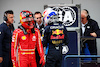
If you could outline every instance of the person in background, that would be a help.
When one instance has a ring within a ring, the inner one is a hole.
[[[98,24],[95,20],[91,19],[89,14],[88,10],[84,9],[81,11],[81,23],[82,21],[81,26],[81,31],[82,29],[81,34],[81,36],[90,37],[99,37],[100,35],[100,30]],[[96,40],[97,39],[92,40],[88,40],[83,43],[85,45],[86,43],[90,52],[90,55],[97,55],[97,48],[96,43],[97,45]],[[96,60],[98,58],[92,58],[92,60]],[[83,47],[82,50],[83,51],[83,49],[86,47]],[[83,53],[84,53],[85,52],[83,52]]]
[[[41,40],[43,38],[44,34],[43,35],[44,29],[44,25],[42,20],[42,16],[41,12],[37,11],[34,13],[35,25],[35,27],[38,28],[41,34]],[[37,63],[37,66],[40,67],[41,67],[41,63],[40,65],[39,62],[40,58],[38,53],[36,49],[36,55],[37,61],[36,59]]]
[[[39,29],[42,37],[44,36],[43,33],[44,29],[44,25],[42,19],[43,21],[41,12],[37,11],[34,13],[34,18],[36,23],[35,26],[35,27]]]
[[[34,23],[33,13],[27,10],[23,10],[22,12],[21,10],[20,16],[20,20],[21,26],[17,27],[19,28],[17,29],[13,32],[12,41],[11,49],[12,51],[11,53],[13,65],[15,67],[19,66],[17,67],[37,67],[36,60],[35,50],[37,49],[38,53],[39,53],[40,59],[39,63],[43,66],[40,67],[43,67],[45,64],[44,54],[43,47],[41,40],[41,37],[39,29],[35,28],[34,29],[35,21]],[[18,49],[18,54],[17,52]]]
[[[14,23],[14,12],[12,10],[8,10],[4,12],[4,18],[3,16],[4,21],[0,26],[0,67],[12,67],[11,56],[11,44],[12,34],[14,30],[13,21]]]

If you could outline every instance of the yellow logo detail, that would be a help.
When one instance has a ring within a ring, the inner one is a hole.
[[[55,33],[56,35],[63,34],[63,30],[55,29],[57,30],[53,31],[52,32],[53,36]]]
[[[22,36],[22,40],[26,40],[26,36]]]
[[[62,40],[58,40],[58,41],[53,40],[52,43],[55,44],[59,44],[64,42]]]

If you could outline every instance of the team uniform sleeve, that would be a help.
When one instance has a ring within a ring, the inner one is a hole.
[[[39,54],[41,58],[43,55],[44,57],[44,52],[42,43],[41,38],[40,32],[41,31],[37,30],[38,34],[37,32],[37,41],[36,39],[37,43],[36,46]]]
[[[37,31],[37,38],[36,36],[37,40],[36,38],[37,45],[36,43],[37,50],[39,54],[40,58],[40,65],[41,63],[43,67],[45,64],[45,60],[43,47],[41,39],[40,31],[38,29]]]
[[[16,29],[13,33],[11,45],[11,57],[13,64],[14,67],[18,66],[17,65],[16,56],[17,58],[17,52],[18,40],[18,31]]]

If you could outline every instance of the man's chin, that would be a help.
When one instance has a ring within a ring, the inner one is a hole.
[[[30,26],[29,28],[31,29],[35,26]]]

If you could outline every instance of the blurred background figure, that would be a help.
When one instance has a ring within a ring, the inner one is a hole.
[[[95,20],[91,19],[89,14],[88,10],[84,9],[81,11],[81,23],[82,21],[81,26],[81,36],[86,37],[99,37],[100,35],[100,30],[98,24]],[[87,46],[89,50],[91,56],[92,55],[97,55],[97,48],[96,43],[96,39],[94,40],[88,40],[83,43],[84,45],[84,47],[82,49],[82,53],[84,53],[84,50],[86,47]],[[92,60],[97,60],[97,58],[92,58]]]
[[[3,16],[4,21],[0,26],[0,67],[12,67],[11,56],[11,44],[12,34],[14,30],[13,21],[14,23],[14,12],[12,10],[8,10],[4,12],[4,18]]]
[[[34,13],[34,18],[36,23],[35,26],[37,28],[40,30],[41,36],[43,36],[44,27],[43,20],[41,12],[38,11]]]
[[[37,28],[38,28],[41,34],[41,40],[43,38],[44,34],[43,35],[44,29],[44,25],[42,19],[43,21],[41,12],[37,11],[34,13],[35,26]],[[41,67],[41,64],[39,64],[40,57],[36,49],[36,55],[37,61],[36,59],[37,63],[37,66],[40,67]]]

